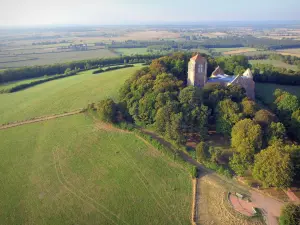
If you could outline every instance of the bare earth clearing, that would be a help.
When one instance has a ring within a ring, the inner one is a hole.
[[[236,213],[233,213],[228,210],[225,205],[228,204],[225,200],[224,196],[225,194],[224,187],[218,184],[207,176],[200,178],[199,183],[198,190],[200,194],[199,199],[198,215],[199,219],[198,223],[202,225],[209,225],[213,224],[218,225],[262,225],[263,223],[257,220],[257,221],[250,220],[248,221],[237,216]]]

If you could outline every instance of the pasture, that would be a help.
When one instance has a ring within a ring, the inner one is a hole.
[[[274,91],[278,88],[288,92],[299,97],[300,97],[300,86],[282,85],[275,84],[261,83],[256,83],[256,89],[255,87],[256,96],[263,100],[265,103],[269,104],[273,103],[275,99],[273,95]]]
[[[274,66],[275,67],[279,67],[293,70],[297,70],[297,66],[295,65],[291,65],[279,60],[274,60],[266,59],[264,60],[249,60],[250,64],[254,65],[258,63],[259,64],[270,64]]]
[[[137,70],[142,66],[139,64],[134,67],[111,71],[99,74],[92,74],[92,70],[82,72],[77,75],[44,83],[24,90],[13,93],[0,94],[0,124],[16,121],[26,120],[35,117],[46,115],[62,113],[66,111],[77,110],[75,109],[86,107],[88,103],[96,102],[102,99],[109,97],[117,99],[118,95],[118,91],[122,84]]]
[[[134,225],[147,224],[151,225],[160,224],[190,224],[192,189],[191,179],[187,171],[133,134],[121,131],[96,121],[91,117],[84,114],[76,115],[28,125],[21,126],[0,131],[1,140],[0,165],[1,182],[0,189],[0,224],[66,224],[109,224]]]

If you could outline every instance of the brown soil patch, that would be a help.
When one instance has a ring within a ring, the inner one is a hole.
[[[249,52],[256,51],[256,49],[252,48],[246,48],[242,49],[239,49],[226,52],[223,53],[224,55],[237,54]]]

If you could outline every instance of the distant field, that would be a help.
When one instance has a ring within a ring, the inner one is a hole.
[[[15,121],[25,120],[34,117],[64,112],[84,107],[89,103],[98,101],[109,96],[115,99],[118,97],[118,91],[123,82],[128,78],[138,69],[142,67],[138,65],[134,67],[101,73],[102,74],[93,75],[91,70],[83,72],[79,75],[69,77],[44,83],[18,92],[7,94],[0,94],[0,124]]]
[[[254,48],[237,48],[239,49],[230,50],[222,53],[225,55],[229,55],[240,54],[245,53],[258,51]]]
[[[283,55],[290,55],[300,57],[300,48],[296,48],[292,49],[283,49],[276,51],[279,53]]]
[[[41,53],[37,54],[29,53],[27,55],[12,57],[0,57],[0,69],[11,68],[26,66],[38,65],[51,64],[70,61],[96,58],[111,57],[117,56],[117,54],[116,54],[111,51],[107,49],[96,49],[98,50],[80,51],[59,52],[55,52]]]
[[[256,49],[254,48],[240,47],[242,48],[212,48],[213,51],[218,52],[219,52],[225,55],[236,54],[246,53],[249,52],[256,51]]]
[[[274,91],[278,88],[300,97],[300,86],[281,85],[274,84],[260,83],[256,83],[256,95],[260,98],[264,100],[264,102],[268,103],[269,104],[273,102],[274,102],[275,99],[273,95]]]
[[[248,56],[263,55],[272,54],[277,53],[274,51],[270,51],[258,50],[256,51],[252,51],[241,53],[239,54],[243,55]]]
[[[204,53],[205,54],[210,55],[209,51],[206,49],[191,49],[192,52]]]
[[[293,70],[297,70],[298,69],[296,65],[291,65],[283,62],[279,60],[271,60],[268,59],[264,60],[249,60],[250,64],[254,65],[255,64],[259,63],[260,64],[270,64],[276,67],[280,67]]]
[[[190,220],[192,193],[191,179],[188,173],[181,167],[152,147],[147,145],[133,134],[124,133],[93,121],[90,117],[81,114],[49,121],[22,126],[0,131],[1,140],[0,165],[1,182],[0,189],[0,224],[35,224],[44,225],[48,224],[81,225],[87,224],[154,225],[166,224],[183,225],[190,224]]]
[[[147,48],[120,48],[116,49],[113,49],[117,52],[123,55],[128,55],[143,54],[149,54],[149,52],[147,52]]]

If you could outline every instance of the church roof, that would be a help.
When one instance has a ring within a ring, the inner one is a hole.
[[[245,76],[249,78],[253,78],[253,76],[251,70],[248,68],[243,74],[243,76]]]
[[[204,60],[202,59],[207,60],[199,54],[197,54],[191,58],[191,60],[195,61]]]
[[[210,83],[231,83],[236,77],[237,76],[232,76],[224,74],[217,74],[219,75],[215,75],[214,77],[209,78],[207,82]]]

